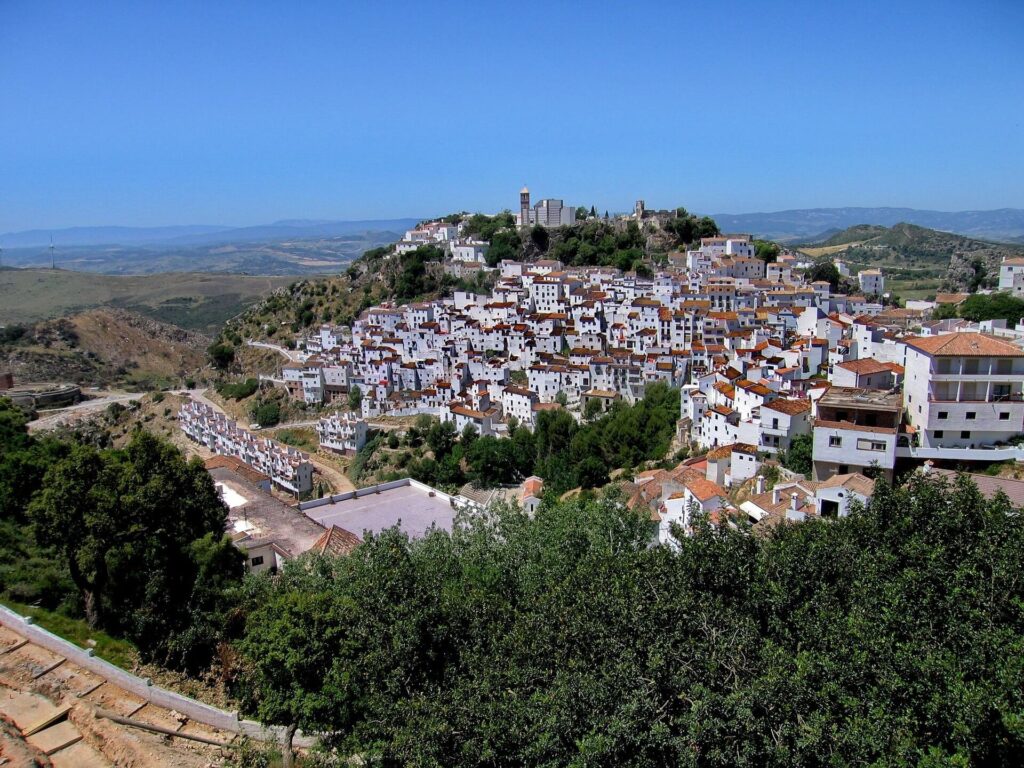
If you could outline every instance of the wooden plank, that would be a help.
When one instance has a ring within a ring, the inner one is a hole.
[[[82,740],[82,735],[70,721],[66,720],[27,738],[27,741],[48,755],[72,745]]]
[[[21,648],[28,644],[29,641],[27,639],[23,639],[16,643],[14,645],[1,651],[0,650],[0,655],[7,654],[16,651]]]
[[[65,718],[71,709],[71,706],[65,704],[29,726],[22,729],[23,735],[27,737],[52,725]]]
[[[82,698],[86,697],[94,692],[106,683],[106,680],[101,679],[101,680],[90,687],[86,690],[76,695],[78,698]]]
[[[38,679],[52,671],[56,669],[66,662],[66,658],[60,658],[59,660],[40,671],[34,674],[32,677],[34,680]]]

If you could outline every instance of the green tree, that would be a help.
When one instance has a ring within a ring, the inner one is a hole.
[[[821,257],[814,262],[806,272],[805,277],[808,283],[820,281],[824,281],[828,282],[832,291],[838,290],[841,280],[841,276],[833,260],[827,257]]]
[[[983,294],[975,294],[970,296],[957,308],[960,317],[976,322],[995,319],[1006,319],[1008,326],[1014,326],[1024,318],[1024,299],[1017,298],[1008,293],[1000,292],[987,295]]]
[[[280,422],[281,412],[280,405],[275,401],[270,401],[259,404],[254,410],[253,415],[255,420],[258,425],[263,428],[275,426]]]
[[[467,423],[464,427],[461,433],[461,442],[465,450],[468,450],[470,447],[480,436],[479,432],[473,423]]]
[[[856,765],[1016,765],[1024,748],[1024,677],[1020,574],[1024,565],[1024,519],[1003,496],[988,501],[964,478],[950,484],[923,477],[898,490],[879,483],[869,504],[840,520],[776,526],[761,536],[703,520],[673,548],[652,546],[649,515],[630,511],[615,497],[543,504],[532,519],[516,507],[499,507],[480,515],[467,514],[452,532],[434,531],[415,541],[393,530],[368,538],[350,557],[293,560],[278,580],[261,579],[253,594],[244,641],[244,707],[265,720],[319,733],[340,754],[382,765],[678,765],[711,766]]]
[[[756,257],[767,263],[775,262],[779,256],[780,250],[780,246],[776,243],[769,241],[758,239],[754,239]]]
[[[485,258],[488,266],[494,267],[504,260],[516,260],[520,258],[522,245],[518,232],[511,229],[496,232],[492,237]]]
[[[547,251],[550,243],[550,237],[547,230],[544,226],[537,224],[531,230],[530,235],[531,241],[538,250],[543,253]]]
[[[349,409],[354,412],[359,412],[361,408],[361,404],[363,396],[362,390],[358,384],[352,384],[349,390],[347,401]]]
[[[225,371],[234,362],[235,356],[235,352],[234,347],[229,344],[223,342],[219,342],[210,346],[207,351],[210,360],[214,367]]]
[[[781,457],[781,462],[787,469],[809,477],[813,467],[813,438],[809,435],[798,435],[791,439],[789,448]]]
[[[501,439],[491,436],[484,436],[475,440],[466,450],[466,461],[469,468],[469,479],[479,487],[488,487],[513,483],[521,479],[517,469],[514,452],[515,447],[511,439]]]
[[[455,444],[456,436],[456,430],[453,422],[443,421],[433,421],[426,435],[426,441],[436,459],[440,461],[444,457],[449,454]]]
[[[226,591],[242,577],[242,556],[225,537],[226,511],[209,475],[198,460],[187,462],[177,449],[139,429],[124,450],[100,450],[79,444],[47,470],[40,488],[27,508],[38,543],[59,553],[80,593],[88,623],[130,637],[146,658],[194,670],[207,662],[217,641],[229,601]]]

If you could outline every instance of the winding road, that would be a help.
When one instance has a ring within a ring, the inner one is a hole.
[[[113,403],[123,403],[133,400],[141,399],[145,393],[111,392],[94,392],[94,397],[64,408],[41,411],[38,418],[28,423],[29,432],[37,432],[55,428],[64,424],[71,424],[84,417],[94,415],[98,412],[103,410]]]

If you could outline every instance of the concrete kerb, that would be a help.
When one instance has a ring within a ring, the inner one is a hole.
[[[193,720],[227,732],[266,742],[281,742],[284,732],[282,726],[266,726],[255,721],[240,719],[237,712],[228,712],[175,692],[153,685],[152,680],[134,675],[94,655],[91,649],[83,649],[37,625],[28,617],[24,617],[4,606],[0,606],[0,624],[31,642],[63,657],[68,661],[97,675],[112,684],[157,706],[178,712]],[[315,738],[297,734],[293,743],[299,747],[312,747],[316,742]]]

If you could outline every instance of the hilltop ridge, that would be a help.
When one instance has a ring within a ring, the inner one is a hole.
[[[941,277],[944,289],[955,291],[969,291],[994,287],[998,279],[999,266],[1004,258],[1024,254],[1024,248],[1018,245],[991,242],[935,230],[904,222],[888,227],[866,224],[855,225],[799,248],[808,255],[840,258],[856,266],[882,266],[896,274],[917,272],[923,276]]]

